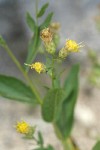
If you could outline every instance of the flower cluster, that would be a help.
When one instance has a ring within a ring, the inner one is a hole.
[[[17,132],[22,134],[23,136],[24,134],[24,138],[29,139],[33,139],[35,131],[36,126],[35,128],[35,126],[30,126],[27,122],[23,121],[19,121],[21,122],[17,122],[15,127]]]
[[[55,53],[56,49],[55,43],[53,41],[53,35],[51,30],[55,27],[55,24],[52,24],[50,28],[46,28],[42,30],[40,36],[44,43],[46,49],[48,53],[53,54]],[[71,52],[79,52],[81,47],[83,47],[83,44],[82,46],[80,42],[79,45],[76,41],[72,40],[70,40],[68,39],[65,44],[65,45],[59,52],[59,58],[63,58],[62,59],[67,57],[67,55]]]
[[[79,52],[81,50],[78,50],[82,47],[84,47],[80,44],[82,43],[78,44],[73,40],[67,40],[65,44],[65,47],[68,52]]]
[[[47,72],[46,71],[46,67],[43,63],[39,62],[36,62],[32,64],[26,64],[26,63],[24,64],[31,67],[31,69],[36,69],[34,70],[40,74],[41,73]]]
[[[41,39],[45,42],[43,43],[50,43],[52,40],[53,35],[50,29],[51,28],[46,28],[42,30],[40,34]]]
[[[80,43],[78,44],[76,41],[72,40],[66,40],[64,47],[63,46],[59,52],[58,56],[57,57],[55,53],[56,49],[56,45],[54,41],[53,40],[53,34],[52,30],[51,32],[52,28],[56,27],[57,29],[58,25],[59,24],[55,25],[57,24],[52,24],[50,28],[46,28],[41,31],[40,36],[42,40],[43,41],[47,52],[52,55],[56,58],[61,59],[63,59],[67,57],[69,53],[74,52],[80,52],[80,48],[84,46]],[[40,62],[36,62],[32,64],[26,64],[25,62],[25,65],[30,66],[31,69],[36,69],[34,70],[40,74],[41,73],[48,72],[48,71],[47,67],[42,63]]]
[[[24,121],[20,121],[22,122],[18,122],[16,125],[16,129],[17,131],[18,132],[22,134],[27,134],[29,132],[30,128],[29,124],[28,124]]]
[[[48,53],[53,54],[54,54],[56,50],[55,43],[53,41],[53,34],[50,28],[46,28],[42,30],[40,36],[42,40],[44,43],[44,45]]]
[[[82,46],[80,42],[79,44],[77,43],[75,42],[77,41],[71,40],[68,39],[65,44],[65,45],[59,52],[59,57],[62,58],[66,58],[69,53],[74,52],[79,52],[81,47],[83,47],[83,44]]]

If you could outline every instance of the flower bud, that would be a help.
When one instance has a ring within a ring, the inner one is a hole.
[[[58,22],[54,22],[50,24],[50,29],[55,32],[56,31],[58,31],[60,27],[60,24]]]
[[[60,37],[59,34],[55,33],[53,37],[53,41],[54,41],[56,47],[57,47],[60,41]]]
[[[56,50],[56,48],[54,42],[52,41],[53,42],[45,43],[45,45],[46,51],[51,54],[54,54]]]
[[[59,51],[59,57],[63,59],[67,57],[68,53],[64,47]]]

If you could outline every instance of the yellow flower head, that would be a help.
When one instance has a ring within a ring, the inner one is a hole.
[[[38,72],[39,74],[45,72],[46,71],[46,67],[43,63],[39,62],[35,62],[34,64],[26,64],[26,63],[24,64],[31,67],[31,69],[35,69],[37,73]]]
[[[46,43],[51,42],[52,41],[52,37],[53,35],[50,29],[51,28],[46,28],[42,30],[40,36],[42,40]]]
[[[79,52],[79,50],[82,46],[83,47],[80,42],[80,44],[75,43],[77,42],[73,40],[67,40],[65,46],[65,47],[68,52]]]
[[[30,129],[29,123],[28,125],[25,121],[20,121],[22,122],[18,122],[16,126],[17,133],[18,132],[22,134],[28,134]]]

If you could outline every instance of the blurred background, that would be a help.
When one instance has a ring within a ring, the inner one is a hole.
[[[53,21],[55,22],[59,22],[61,26],[60,31],[60,37],[61,39],[60,46],[64,45],[66,39],[71,39],[76,40],[79,44],[82,40],[85,46],[81,52],[70,56],[67,61],[64,65],[68,64],[72,64],[76,62],[80,62],[81,66],[80,77],[80,90],[75,112],[75,122],[73,130],[72,135],[76,143],[80,148],[80,150],[90,150],[98,138],[100,138],[100,80],[100,76],[96,77],[95,73],[91,80],[92,82],[89,81],[89,75],[94,71],[93,64],[89,50],[91,50],[96,53],[96,57],[100,64],[100,0],[64,0],[60,1],[48,0],[49,4],[50,4],[47,12],[52,11],[54,12]],[[38,129],[44,134],[45,142],[48,143],[53,144],[56,149],[62,149],[59,142],[56,138],[53,132],[51,125],[44,123],[41,119],[38,109],[28,105],[13,101],[9,101],[1,97],[0,98],[0,144],[0,150],[30,150],[33,148],[32,142],[28,142],[24,140],[18,135],[13,127],[17,120],[24,119],[32,124],[36,124]],[[0,33],[7,42],[9,46],[22,65],[24,64],[26,58],[29,39],[32,37],[31,33],[26,23],[26,12],[30,12],[33,17],[35,16],[35,0],[0,0]],[[0,47],[0,74],[12,75],[18,77],[19,79],[23,79],[22,75],[9,57],[5,50]],[[47,0],[40,0],[39,3],[39,9],[45,2],[46,4]],[[99,70],[100,73],[100,67]],[[93,81],[96,80],[96,82]]]

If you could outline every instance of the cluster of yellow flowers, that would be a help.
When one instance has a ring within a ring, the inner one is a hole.
[[[69,53],[74,52],[80,52],[80,48],[84,46],[80,44],[82,43],[77,44],[76,41],[72,40],[70,40],[68,39],[65,44],[65,45],[59,52],[59,57],[62,58],[66,58]]]
[[[46,67],[43,63],[39,62],[34,62],[36,63],[30,64],[23,63],[26,65],[31,67],[31,69],[36,69],[34,70],[40,74],[41,73],[47,72],[46,71]]]
[[[52,41],[53,37],[52,30],[51,32],[50,28],[46,28],[41,31],[41,35],[40,36],[43,41],[45,44],[46,49],[49,53],[54,54],[56,49],[54,42]],[[60,58],[64,58],[71,52],[79,52],[80,50],[79,49],[84,46],[81,45],[81,43],[77,44],[77,42],[73,40],[70,40],[68,39],[65,44],[65,45],[59,52],[59,56]]]
[[[53,41],[53,33],[50,28],[46,28],[42,30],[40,34],[40,37],[44,43],[45,47],[47,52],[53,55],[54,55],[56,51],[56,47],[54,42]],[[82,43],[79,43],[79,45],[76,41],[72,40],[68,40],[70,39],[66,40],[66,42],[64,46],[59,52],[59,58],[62,59],[66,58],[69,53],[74,52],[79,52],[81,47],[83,47]],[[46,67],[43,63],[39,62],[36,62],[32,64],[24,64],[30,66],[31,68],[32,69],[36,69],[34,70],[40,74],[41,73],[47,72],[46,71]]]
[[[28,134],[30,129],[29,123],[28,125],[25,121],[20,121],[22,122],[17,122],[16,127],[17,132],[21,133],[22,134]]]
[[[21,122],[17,122],[15,127],[17,132],[22,134],[22,136],[23,134],[25,138],[29,139],[33,139],[35,131],[36,126],[35,128],[35,126],[30,126],[27,122],[23,121],[19,121]]]
[[[79,52],[79,48],[83,46],[79,44],[78,44],[73,40],[67,40],[65,44],[66,51],[67,49],[69,53],[70,52]]]

